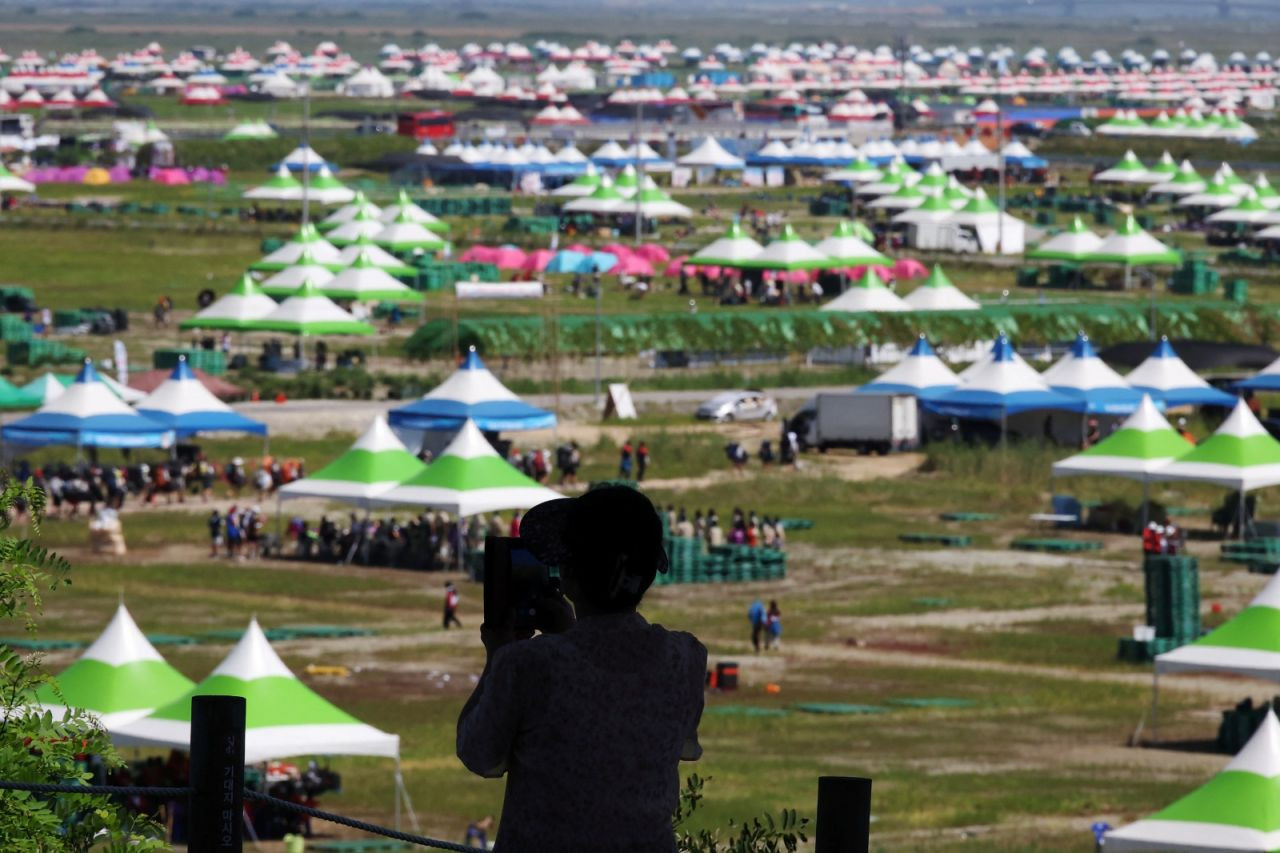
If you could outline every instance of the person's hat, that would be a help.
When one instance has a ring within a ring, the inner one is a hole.
[[[557,567],[566,565],[579,549],[592,549],[600,546],[613,547],[656,541],[658,555],[655,571],[665,573],[668,569],[668,558],[661,545],[662,523],[652,502],[640,492],[628,486],[606,486],[589,490],[578,497],[547,501],[528,510],[520,525],[520,539],[532,554],[546,565]]]

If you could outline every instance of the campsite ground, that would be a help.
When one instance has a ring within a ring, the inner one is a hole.
[[[837,454],[813,458],[807,469],[728,476],[722,471],[719,434],[668,425],[647,427],[651,446],[683,450],[673,458],[656,452],[654,500],[688,507],[745,508],[814,520],[812,530],[792,532],[788,577],[776,583],[662,587],[651,592],[643,610],[650,619],[698,634],[716,658],[740,661],[744,683],[737,693],[709,693],[702,731],[707,756],[690,770],[712,778],[697,823],[713,825],[791,806],[812,815],[816,776],[829,772],[875,778],[876,849],[1089,850],[1091,822],[1128,820],[1165,804],[1214,772],[1223,759],[1206,748],[1216,733],[1216,713],[1247,695],[1263,698],[1256,683],[1193,676],[1167,680],[1161,695],[1160,749],[1129,747],[1150,709],[1150,668],[1116,662],[1115,641],[1143,619],[1137,540],[1102,536],[1106,548],[1087,557],[1025,554],[1008,549],[1010,539],[1031,530],[1025,516],[1047,504],[1049,450],[1016,446],[1003,455],[947,447],[917,456],[879,458]],[[208,508],[198,502],[126,512],[129,557],[107,561],[88,554],[84,520],[49,521],[40,540],[72,556],[73,586],[50,595],[42,636],[89,641],[104,623],[121,592],[145,631],[188,635],[239,627],[254,613],[267,626],[330,624],[374,628],[368,639],[280,642],[279,653],[309,685],[361,719],[402,736],[407,785],[426,831],[456,838],[469,820],[500,810],[502,785],[469,776],[453,757],[453,723],[483,659],[477,636],[479,587],[462,583],[464,631],[442,632],[437,625],[442,575],[283,561],[239,563],[208,559],[202,519]],[[324,804],[376,821],[390,818],[390,767],[377,760],[334,759],[345,789]],[[1234,613],[1263,582],[1216,561],[1217,543],[1197,541],[1205,600]],[[744,612],[752,598],[777,599],[786,616],[782,651],[755,657],[749,649]],[[216,643],[163,648],[170,661],[192,677],[200,678],[229,648]],[[903,546],[898,532],[946,529],[975,535],[973,549],[941,550]],[[306,441],[277,439],[274,453],[327,459],[352,436],[336,434]],[[588,452],[588,478],[607,476],[616,451],[606,429]],[[1082,497],[1136,497],[1110,481],[1078,480],[1065,485]],[[1207,507],[1221,498],[1211,489],[1163,492],[1166,502]],[[874,706],[842,717],[793,710],[807,701]],[[968,525],[936,521],[949,508],[997,512],[996,520]],[[344,665],[352,672],[344,678],[307,676],[307,664]],[[75,655],[57,651],[46,658],[54,671]],[[216,459],[238,445],[207,443]],[[302,511],[314,519],[324,508],[316,503]],[[912,707],[915,699],[952,700]]]

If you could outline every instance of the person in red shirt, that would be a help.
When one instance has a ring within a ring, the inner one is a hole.
[[[518,511],[514,511],[509,528],[509,535],[512,537],[519,537],[521,524],[522,514]]]
[[[443,626],[444,630],[448,630],[452,623],[461,629],[462,625],[456,614],[459,602],[459,596],[453,583],[447,581],[444,586],[445,590],[443,610]]]

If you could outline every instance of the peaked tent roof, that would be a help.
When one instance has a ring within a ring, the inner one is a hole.
[[[75,377],[46,372],[22,386],[19,390],[30,395],[35,399],[37,406],[44,404],[63,394],[68,386],[75,381]]]
[[[37,408],[44,401],[42,396],[38,396],[34,391],[29,391],[24,388],[20,388],[0,376],[0,410]]]
[[[690,265],[733,266],[757,256],[763,251],[763,247],[746,233],[740,222],[734,221],[727,229],[725,235],[699,250],[685,262]]]
[[[270,276],[261,283],[260,288],[267,295],[277,297],[287,297],[308,281],[319,286],[331,280],[335,276],[327,267],[316,262],[309,250],[304,249],[296,263]]]
[[[1158,410],[1149,395],[1144,394],[1138,407],[1121,425],[1117,431],[1082,452],[1055,463],[1051,469],[1054,476],[1098,474],[1145,480],[1151,479],[1151,473],[1188,452],[1192,447],[1168,422]]]
[[[1088,412],[1110,414],[1128,414],[1135,411],[1146,395],[1136,390],[1122,377],[1102,361],[1086,335],[1081,331],[1069,351],[1041,375],[1054,391],[1082,399]]]
[[[861,312],[899,312],[912,310],[905,302],[886,286],[873,269],[867,269],[863,276],[836,298],[820,307],[824,311]]]
[[[399,301],[421,301],[425,295],[404,284],[380,267],[366,249],[358,255],[349,267],[321,285],[321,292],[333,299],[346,299],[360,301],[382,300]]]
[[[276,201],[292,201],[301,200],[303,196],[303,185],[292,175],[287,167],[280,165],[276,170],[272,178],[262,184],[251,188],[242,194],[243,198],[253,200]]]
[[[415,429],[457,429],[467,420],[472,420],[484,431],[505,431],[538,429],[555,426],[556,415],[526,403],[502,384],[488,369],[472,346],[452,376],[418,400],[389,412],[388,419],[393,426]]]
[[[311,474],[281,487],[279,494],[283,500],[306,497],[321,498],[351,503],[367,508],[372,498],[401,482],[422,472],[426,467],[419,459],[409,452],[389,427],[384,417],[377,416],[363,434],[338,458]]]
[[[194,687],[194,683],[168,664],[142,633],[122,601],[103,631],[75,662],[56,677],[61,699],[50,684],[37,689],[36,699],[49,708],[62,708],[64,698],[67,706],[94,712],[108,730],[124,723],[144,717],[153,710],[184,695]]]
[[[909,354],[896,365],[868,383],[856,389],[856,393],[900,393],[921,396],[932,396],[955,387],[959,381],[958,377],[936,354],[925,336],[921,334]]]
[[[190,692],[141,719],[122,726],[112,733],[116,745],[157,746],[184,749],[190,745],[191,697],[198,695],[232,695],[246,698],[245,762],[252,763],[309,754],[397,757],[400,739],[363,723],[322,698],[296,678],[271,647],[255,617],[235,647],[213,672]]]
[[[1195,790],[1147,818],[1106,833],[1104,843],[1105,850],[1220,851],[1272,851],[1280,848],[1280,725],[1273,710],[1268,710],[1256,732],[1224,769]]]
[[[472,420],[467,419],[458,433],[437,458],[420,473],[376,497],[376,502],[386,505],[406,504],[439,508],[460,516],[466,516],[506,509],[527,509],[547,501],[562,498],[560,494],[530,479],[511,465],[495,451]]]
[[[375,244],[370,236],[360,236],[344,247],[340,252],[336,262],[343,268],[350,265],[363,253],[378,266],[395,276],[417,276],[417,268],[404,263],[388,252]]]
[[[211,393],[196,377],[187,363],[185,354],[180,356],[168,379],[138,403],[135,407],[139,413],[174,430],[176,436],[183,437],[209,432],[243,432],[263,435],[267,434],[267,425],[239,414]]]
[[[783,228],[779,236],[768,244],[759,254],[730,265],[759,269],[774,270],[790,270],[828,268],[834,265],[830,258],[800,238],[788,223]]]
[[[1280,484],[1280,444],[1261,425],[1244,400],[1240,400],[1228,417],[1210,437],[1189,452],[1153,474],[1155,479],[1206,482],[1244,491]]]
[[[63,445],[113,447],[169,447],[175,438],[172,430],[134,411],[108,388],[90,362],[86,360],[75,380],[62,394],[47,402],[35,413],[4,426],[0,433],[6,441],[29,445]]]
[[[691,166],[712,167],[722,169],[742,169],[745,165],[743,158],[730,154],[714,137],[708,136],[697,146],[688,153],[677,159],[677,164]]]
[[[396,203],[386,207],[381,213],[379,217],[384,224],[400,221],[416,222],[431,231],[447,232],[450,228],[448,223],[438,218],[413,201],[404,188],[398,191]]]
[[[393,251],[404,251],[417,249],[432,250],[443,248],[447,243],[421,223],[413,220],[410,215],[402,211],[393,221],[387,224],[373,238],[375,243]]]
[[[871,264],[890,264],[891,260],[867,244],[857,233],[854,223],[848,220],[842,220],[830,236],[815,244],[814,249],[830,258],[833,265],[842,266],[859,266]]]
[[[1167,406],[1198,405],[1233,406],[1237,398],[1211,386],[1193,371],[1179,358],[1165,336],[1163,337],[1151,355],[1124,377],[1131,386],[1152,396],[1154,400],[1163,402]]]
[[[1253,376],[1237,383],[1235,387],[1244,389],[1272,391],[1280,390],[1280,358],[1277,358]]]
[[[1271,577],[1246,608],[1220,626],[1190,643],[1156,657],[1156,672],[1219,671],[1280,681],[1280,574]]]
[[[1078,261],[1091,257],[1103,243],[1103,239],[1089,230],[1077,214],[1066,230],[1052,237],[1033,250],[1026,252],[1026,258],[1031,259]]]
[[[926,280],[902,300],[913,310],[978,310],[981,306],[955,286],[945,274],[940,265],[935,264]]]
[[[995,420],[1024,411],[1046,409],[1082,411],[1083,402],[1052,390],[1041,376],[1018,355],[1007,337],[1001,335],[994,343],[989,357],[961,376],[961,383],[954,389],[925,401],[926,408],[950,416]]]
[[[361,213],[370,214],[376,217],[382,212],[381,208],[367,199],[363,192],[357,190],[352,201],[334,211],[318,224],[319,229],[333,228],[351,220]]]
[[[251,328],[253,321],[262,319],[276,309],[277,303],[262,291],[250,275],[246,273],[228,293],[180,324],[181,329],[194,328],[240,330]]]
[[[275,271],[283,269],[296,263],[301,256],[304,250],[309,250],[315,261],[322,264],[338,263],[339,250],[322,237],[313,223],[307,223],[288,241],[282,246],[250,265],[249,269],[257,271]]]
[[[1141,163],[1132,150],[1127,150],[1124,156],[1113,166],[1093,176],[1092,180],[1096,182],[1135,183],[1147,183],[1148,168]]]
[[[252,323],[250,328],[258,330],[284,332],[303,335],[371,335],[375,333],[374,329],[338,306],[310,280],[303,282],[301,286],[269,315]]]

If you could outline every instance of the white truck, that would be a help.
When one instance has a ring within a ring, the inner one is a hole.
[[[823,451],[833,447],[855,449],[862,453],[876,452],[880,454],[916,448],[919,444],[920,434],[917,400],[909,395],[863,393],[825,393],[816,395],[813,412],[806,431],[800,438],[805,445]]]

